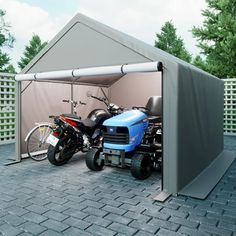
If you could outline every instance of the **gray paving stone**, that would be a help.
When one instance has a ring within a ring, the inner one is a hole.
[[[20,225],[26,221],[22,218],[18,216],[12,214],[8,214],[4,216],[0,219],[2,220],[9,224],[13,225],[11,226],[16,226]]]
[[[148,222],[149,224],[159,226],[161,228],[167,229],[173,231],[177,231],[180,226],[180,224],[171,222],[170,221],[162,220],[154,218]]]
[[[152,217],[146,215],[140,214],[134,213],[136,212],[129,211],[127,212],[122,216],[124,216],[130,218],[130,219],[140,221],[145,223],[149,221]]]
[[[89,214],[97,216],[103,217],[108,214],[108,212],[103,210],[89,207],[88,207],[84,209],[83,212]]]
[[[94,224],[95,225],[90,226],[87,230],[86,228],[86,231],[91,233],[92,235],[103,236],[112,236],[116,234],[117,233],[107,228],[102,227]]]
[[[151,210],[146,210],[142,213],[145,215],[146,215],[160,219],[164,220],[168,220],[170,217],[170,215],[168,214],[153,210],[149,209]]]
[[[64,214],[75,217],[79,219],[83,219],[87,217],[89,214],[83,212],[76,209],[71,209],[71,208],[66,210],[62,213]]]
[[[35,235],[37,235],[47,230],[47,228],[35,223],[31,222],[26,222],[22,224],[18,227],[25,231],[31,233]]]
[[[108,228],[113,230],[113,231],[128,235],[130,236],[135,234],[138,230],[134,228],[124,225],[117,223],[112,223],[112,224],[108,226]]]
[[[134,235],[136,236],[153,236],[153,234],[151,233],[149,233],[145,231],[139,230],[141,231],[137,231],[139,232]]]
[[[40,223],[48,219],[47,217],[43,216],[33,212],[28,212],[30,213],[27,213],[24,215],[22,217],[27,220],[30,221],[37,223]]]
[[[7,209],[5,210],[0,210],[0,218],[8,214],[8,210]]]
[[[197,229],[192,229],[188,227],[184,226],[181,226],[178,231],[178,233],[180,233],[192,236],[209,236],[212,234],[204,232],[196,230]]]
[[[165,229],[161,228],[156,235],[161,236],[183,236],[183,234],[172,231]]]
[[[132,221],[129,225],[130,227],[143,231],[148,232],[154,234],[156,233],[159,228],[159,225],[155,225],[147,223],[143,223],[139,221],[133,220],[135,221]]]
[[[104,198],[102,198],[99,202],[103,203],[110,206],[116,207],[120,207],[123,203],[121,202],[115,201],[117,200],[112,200]]]
[[[189,214],[186,212],[184,212],[177,210],[170,209],[164,208],[160,210],[161,213],[165,213],[165,214],[178,217],[182,218],[186,218]]]
[[[188,215],[190,216],[186,219],[193,221],[206,224],[214,226],[216,226],[217,222],[218,224],[218,219],[212,218],[202,217],[194,215]]]
[[[64,198],[69,201],[67,201],[68,204],[72,201],[76,203],[79,203],[85,200],[85,198],[80,196],[68,195]],[[54,201],[53,201],[55,203],[59,203]],[[66,203],[65,201],[64,204]]]
[[[199,228],[200,231],[207,232],[213,234],[225,236],[229,236],[232,235],[232,231],[223,229],[220,228],[207,225],[201,224]]]
[[[12,214],[14,214],[18,216],[21,216],[29,212],[30,211],[28,211],[21,207],[17,206],[12,206],[8,208],[6,208],[6,211]],[[1,216],[1,211],[0,214]]]
[[[199,224],[200,223],[196,222],[186,219],[178,217],[172,216],[171,216],[169,220],[171,222],[178,224],[183,225],[187,227],[193,228],[197,228]]]
[[[44,207],[49,209],[52,210],[59,212],[62,212],[68,209],[70,207],[66,207],[65,204],[63,205],[58,204],[54,203],[51,202],[51,203],[46,204]]]
[[[71,227],[67,229],[63,232],[63,235],[70,236],[91,236],[94,234],[89,233],[74,227]]]
[[[52,196],[52,197],[49,198],[50,201],[57,204],[59,203],[62,204],[66,203],[68,200],[66,199],[65,198]]]
[[[141,206],[137,205],[139,206],[136,206],[124,203],[125,204],[122,204],[119,208],[126,210],[133,211],[131,212],[142,213],[146,208],[147,210],[147,207]]]
[[[36,205],[37,204],[33,204],[25,208],[29,211],[31,211],[38,214],[42,214],[48,211],[48,209],[42,206]]]
[[[33,234],[26,232],[24,232],[18,235],[19,236],[33,236]],[[1,234],[0,233],[0,235],[1,235]]]
[[[85,194],[81,195],[81,197],[89,200],[97,201],[101,200],[102,197],[100,195],[99,197],[97,193],[96,197],[94,194],[93,196],[92,190],[90,194]]]
[[[183,206],[181,206],[177,209],[180,211],[184,212],[188,214],[195,215],[198,217],[200,216],[201,217],[206,215],[208,213],[204,210],[194,208],[190,208]]]
[[[0,193],[0,199],[6,202],[9,202],[15,200],[16,198],[3,193]]]
[[[0,225],[0,231],[3,235],[10,236],[14,236],[18,235],[24,231],[18,228],[13,226],[6,223],[2,225]]]
[[[111,213],[109,213],[109,214],[105,216],[105,220],[106,219],[110,221],[112,221],[126,225],[127,225],[133,220],[124,216],[119,215]]]
[[[83,201],[86,199],[82,199],[84,200],[80,202],[81,203],[71,201],[67,202],[61,206],[63,206],[67,208],[67,209],[69,208],[76,209],[78,211],[82,210],[87,207],[87,206],[83,204]]]
[[[125,214],[127,211],[123,209],[110,206],[107,205],[101,209],[104,210],[108,212],[116,214],[121,215]]]
[[[56,232],[61,232],[70,227],[66,224],[55,220],[49,219],[47,220],[42,223],[41,224],[41,225],[53,230],[58,231]]]
[[[132,205],[136,205],[134,206],[139,205],[137,204],[141,202],[139,200],[135,200],[134,198],[129,199],[131,198],[119,197],[115,200],[123,203],[131,204]]]
[[[90,223],[105,227],[106,227],[112,223],[113,222],[109,220],[105,218],[106,219],[92,215],[91,215],[87,217],[83,220],[88,222]]]
[[[42,236],[61,236],[62,234],[50,229],[45,231],[42,233],[38,235]]]
[[[72,217],[70,217],[68,218],[62,222],[68,225],[76,227],[80,229],[84,230],[89,227],[92,223],[88,223],[87,221],[82,220]]]
[[[64,214],[51,210],[48,211],[42,215],[45,216],[48,218],[53,219],[58,221],[62,221],[69,217],[68,215]]]
[[[30,199],[28,199],[28,203],[29,202],[33,204],[36,204],[42,206],[43,206],[51,202],[49,199],[43,199],[38,197],[34,197]]]
[[[218,227],[223,229],[230,230],[234,232],[236,232],[236,224],[232,224],[223,222],[220,222],[218,225]]]
[[[106,205],[103,203],[98,202],[90,200],[86,199],[88,200],[86,200],[82,202],[83,204],[84,205],[90,207],[98,208],[98,209],[103,207],[104,206]]]

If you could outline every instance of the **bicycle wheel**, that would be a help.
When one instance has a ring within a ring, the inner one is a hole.
[[[46,141],[48,137],[52,132],[53,130],[50,125],[40,125],[32,132],[28,139],[27,144],[27,150],[29,157],[33,159],[34,160],[39,161],[43,160],[47,158],[47,152],[49,145]]]

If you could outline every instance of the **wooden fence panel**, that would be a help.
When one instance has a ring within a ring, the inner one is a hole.
[[[231,78],[233,79],[224,79],[224,133],[228,135],[236,135],[236,78]]]
[[[14,75],[12,74],[0,73],[0,144],[2,144],[11,143],[15,141],[15,84]]]

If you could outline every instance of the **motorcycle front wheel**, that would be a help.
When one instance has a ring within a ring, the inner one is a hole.
[[[55,147],[51,145],[49,145],[47,156],[48,159],[51,164],[58,166],[64,165],[66,163],[71,159],[75,152],[75,148],[71,147],[67,147],[64,142],[65,141],[60,140],[59,141]]]

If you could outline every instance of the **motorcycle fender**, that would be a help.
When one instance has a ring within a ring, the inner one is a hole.
[[[92,137],[92,139],[94,139],[99,136],[101,135],[101,130],[100,129],[96,129],[93,134]]]

